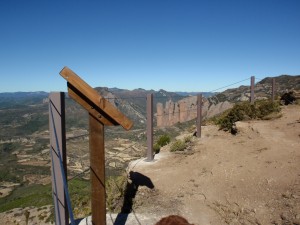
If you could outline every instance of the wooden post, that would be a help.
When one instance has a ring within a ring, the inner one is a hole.
[[[146,161],[153,161],[154,157],[153,148],[153,94],[148,94],[147,97],[147,157]]]
[[[67,203],[66,196],[64,192],[64,175],[67,176],[66,155],[66,148],[65,125],[65,97],[64,92],[52,92],[49,96],[49,122],[50,144],[50,151],[52,167],[51,166],[52,182],[52,189],[54,200],[55,216],[55,220],[56,224],[65,225],[69,224],[68,208]],[[63,166],[63,172],[61,169],[61,161]]]
[[[63,78],[67,80],[68,92],[69,96],[73,98],[78,103],[89,112],[89,124],[90,130],[89,138],[91,179],[92,223],[94,225],[106,225],[106,212],[105,189],[105,162],[104,125],[112,126],[113,125],[121,125],[125,130],[129,130],[133,125],[133,123],[107,100],[100,95],[97,91],[90,86],[75,73],[67,67],[64,67],[60,73]]]
[[[201,135],[201,131],[202,119],[202,94],[199,94],[197,97],[197,127],[196,125],[197,129],[197,137],[199,137],[200,139]]]
[[[275,78],[273,78],[272,81],[272,102],[274,102],[275,98]]]
[[[89,114],[89,137],[90,159],[90,171],[91,171],[90,175],[91,181],[91,197],[92,219],[92,225],[106,225],[106,207],[105,184],[105,161],[104,138],[104,125],[98,121],[95,117]]]
[[[251,76],[251,86],[250,90],[251,88],[250,100],[251,104],[254,104],[254,91],[255,77],[253,76]]]

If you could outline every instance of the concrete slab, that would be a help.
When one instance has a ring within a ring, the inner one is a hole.
[[[153,217],[156,217],[150,214],[148,215],[133,213],[129,213],[131,214],[107,214],[106,219],[107,217],[106,225],[154,225],[159,219]],[[80,219],[76,220],[76,225],[92,225],[91,218],[91,216],[88,217],[83,219]]]

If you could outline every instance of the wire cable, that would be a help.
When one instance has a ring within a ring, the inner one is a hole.
[[[248,78],[243,80],[227,85],[210,91],[208,92],[217,92],[215,91],[219,90],[232,86],[236,84],[238,84],[251,79],[252,78]]]

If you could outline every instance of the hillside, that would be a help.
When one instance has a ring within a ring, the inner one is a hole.
[[[44,92],[17,92],[15,93],[0,93],[0,127],[5,129],[0,129],[0,140],[4,141],[10,139],[28,137],[32,135],[36,132],[42,132],[48,129],[48,93]],[[146,112],[146,95],[153,92],[154,98],[154,104],[160,101],[164,102],[169,99],[182,99],[183,97],[175,93],[169,92],[163,90],[155,91],[151,90],[149,91],[141,89],[132,90],[132,91],[114,88],[111,89],[103,87],[101,88],[95,88],[101,95],[107,99],[134,122],[134,128],[145,128]],[[67,130],[76,129],[87,129],[88,119],[87,114],[83,108],[77,104],[70,98],[66,94],[66,122]]]
[[[176,185],[180,185],[180,191],[186,188],[189,192],[183,195],[201,199],[203,195],[198,191],[198,197],[192,193],[201,184],[195,182],[197,177],[207,184],[203,187],[203,191],[209,188],[209,182],[216,184],[213,188],[219,185],[215,180],[202,180],[202,175],[207,179],[213,165],[219,164],[227,166],[225,175],[219,171],[220,176],[212,178],[222,180],[226,174],[236,173],[236,169],[246,176],[250,176],[245,170],[252,156],[257,160],[266,155],[261,161],[256,161],[262,171],[269,174],[269,170],[264,171],[264,166],[270,169],[274,165],[279,168],[286,164],[278,158],[274,159],[272,154],[278,154],[284,159],[285,155],[281,155],[281,151],[277,147],[288,154],[293,154],[298,163],[298,153],[289,151],[299,146],[299,140],[295,131],[299,130],[298,123],[300,110],[298,106],[284,107],[284,116],[278,120],[263,122],[239,123],[242,128],[238,136],[234,137],[226,133],[219,131],[213,126],[204,126],[204,138],[200,140],[195,140],[189,151],[182,154],[170,154],[167,147],[155,157],[165,165],[175,170],[178,165],[177,175],[186,170],[182,166],[186,166],[190,163],[200,171],[198,175],[190,170],[194,177],[187,181],[179,179],[183,184],[170,185],[172,193],[165,196],[162,182],[165,177],[158,177],[154,186],[161,187],[150,192],[146,189],[141,191],[142,197],[138,193],[135,207],[142,212],[147,203],[143,201],[142,196],[150,198],[154,194],[153,204],[161,205],[161,208],[153,209],[157,216],[174,212],[175,213],[188,212],[188,208],[180,208],[180,204],[188,207],[188,201],[183,201],[183,196],[172,198],[171,194],[176,194],[179,190],[174,189]],[[11,210],[13,205],[23,207],[30,206],[31,202],[22,198],[30,192],[34,196],[40,196],[40,193],[46,193],[50,187],[49,134],[48,129],[48,104],[47,93],[38,92],[36,93],[0,93],[0,212],[5,210],[7,206]],[[134,121],[135,125],[130,132],[124,132],[120,127],[106,128],[106,167],[107,175],[111,176],[120,175],[129,162],[144,156],[146,149],[145,123],[146,115],[145,110],[147,93],[154,93],[154,103],[160,102],[164,103],[168,100],[177,101],[185,97],[178,94],[161,90],[157,91],[138,89],[132,91],[114,88],[96,88],[100,93]],[[87,169],[89,165],[88,142],[88,128],[87,113],[71,99],[66,96],[66,116],[68,160],[68,172],[71,177],[79,175],[83,178],[88,179]],[[179,123],[169,128],[154,129],[154,141],[162,134],[168,134],[173,138],[191,126],[196,121],[191,121],[187,123]],[[212,98],[221,100],[220,96],[231,101],[240,101],[247,98],[248,87],[242,86],[235,89],[230,89]],[[279,94],[299,87],[299,76],[281,76],[276,87]],[[270,83],[269,77],[256,84],[256,99],[269,97]],[[238,157],[239,149],[256,148],[257,143],[258,149],[244,151],[250,157],[243,159],[241,155],[234,163],[244,162],[237,169],[230,163],[232,157]],[[167,168],[155,168],[158,162],[149,172],[149,176],[160,175],[166,172],[172,177],[172,171]],[[39,204],[52,204],[51,196],[45,195],[47,199],[40,197]],[[221,204],[221,209],[226,211],[224,198],[216,199],[212,197],[211,201],[215,200],[216,204]],[[75,181],[74,189],[86,185],[86,181]],[[210,201],[202,210],[213,207],[214,203]],[[230,194],[226,187],[220,185],[217,191],[222,192],[222,188]],[[242,205],[247,203],[234,200],[232,204]],[[168,208],[168,201],[175,206],[173,211]],[[268,129],[272,135],[266,136],[264,128]],[[162,160],[167,157],[172,157],[170,163]],[[287,142],[292,136],[294,139],[292,145]],[[277,148],[269,152],[273,144]],[[273,140],[280,131],[279,139]],[[198,162],[205,167],[197,168]],[[211,158],[221,159],[217,162],[211,160]],[[230,212],[241,215],[242,208],[239,212]],[[271,190],[269,186],[261,186],[261,188],[267,188]],[[260,179],[258,175],[251,180]],[[252,167],[246,171],[255,171]],[[254,187],[250,191],[258,192]],[[191,221],[198,221],[198,216]],[[273,182],[273,178],[266,183]],[[142,164],[140,159],[137,165]],[[275,142],[270,143],[269,138]],[[239,183],[232,186],[238,187]],[[243,134],[243,128],[247,129]],[[229,156],[223,155],[223,151]],[[290,161],[289,165],[295,165]],[[279,206],[285,211],[285,207]],[[242,194],[237,197],[242,198]],[[222,149],[221,153],[217,152]],[[259,181],[263,183],[263,179]],[[157,211],[161,210],[161,214]]]
[[[154,191],[145,187],[140,187],[135,198],[134,210],[138,213],[143,213],[149,217],[159,218],[171,214],[178,214],[184,216],[192,223],[199,225],[212,224],[216,225],[227,224],[300,224],[300,173],[299,169],[300,159],[300,105],[283,107],[281,118],[268,121],[251,121],[238,123],[240,131],[236,136],[220,131],[213,125],[203,127],[203,138],[194,140],[189,150],[179,154],[169,152],[169,146],[165,147],[155,158],[155,162],[149,163],[141,161],[132,162],[130,167],[132,171],[137,172],[149,178],[155,186]],[[185,133],[177,138],[182,138],[191,133]]]
[[[44,99],[48,97],[48,93],[44,92],[15,92],[13,93],[0,93],[0,110],[3,109],[8,109],[14,107],[22,107],[28,105],[33,105],[37,103],[41,103]]]
[[[131,162],[126,172],[131,172],[131,181],[127,185],[137,183],[135,194],[130,197],[133,203],[131,215],[121,215],[107,213],[107,224],[150,225],[167,215],[176,214],[183,216],[196,225],[251,224],[255,225],[262,224],[287,224],[300,225],[300,174],[299,170],[300,156],[300,106],[296,105],[282,106],[282,117],[273,120],[263,121],[247,121],[238,123],[239,132],[235,136],[220,130],[214,125],[203,126],[202,138],[193,138],[189,146],[185,151],[176,153],[169,151],[172,143],[162,148],[160,153],[156,155],[154,162],[146,162],[141,158]],[[0,213],[0,218],[6,225],[15,224],[11,221],[25,221],[26,213],[30,215],[29,224],[39,218],[47,218],[49,214],[49,207],[38,208],[26,207],[12,210],[5,213]],[[186,130],[176,139],[182,139],[193,134]],[[39,224],[50,224],[40,221]],[[118,223],[114,223],[117,217]],[[154,188],[148,185],[152,184]],[[79,224],[87,224],[83,222]]]
[[[300,75],[294,76],[286,75],[282,75],[277,77],[268,77],[261,80],[255,84],[254,90],[256,99],[262,99],[271,98],[272,88],[272,79],[275,78],[275,90],[277,98],[283,94],[289,91],[294,90],[300,91]],[[216,97],[211,99],[212,102],[219,102],[226,101],[233,102],[244,101],[249,100],[250,94],[250,86],[243,85],[237,88],[231,88],[217,94]]]
[[[35,159],[42,159],[42,161],[47,159],[47,150],[49,146],[48,135],[48,101],[47,97],[48,93],[42,92],[19,92],[15,93],[0,93],[0,177],[5,180],[12,181],[19,181],[23,180],[24,171],[36,171],[35,164],[31,165],[20,165],[15,162],[22,160],[28,160],[29,157],[33,163]],[[145,131],[146,127],[146,95],[153,92],[154,98],[154,104],[161,101],[164,105],[169,99],[175,102],[185,97],[178,94],[161,90],[157,91],[140,89],[136,89],[131,91],[117,88],[96,88],[100,93],[122,111],[127,116],[134,121],[134,126],[132,132],[125,132],[119,127],[106,129],[106,137],[114,147],[114,138],[130,139],[142,146],[146,145]],[[84,109],[77,104],[70,98],[66,97],[66,118],[67,136],[75,140],[78,135],[79,141],[87,138],[88,132],[88,119],[87,114]],[[219,94],[215,97],[209,98],[210,104],[215,100],[221,101],[222,97],[230,101],[240,101],[249,88],[249,87],[242,86],[234,89],[229,89]],[[299,76],[285,76],[277,77],[276,90],[281,93],[287,90],[295,89],[299,88]],[[256,84],[256,98],[262,97],[266,90],[270,90],[270,82],[271,78],[266,78]],[[80,147],[82,152],[88,148],[83,144],[74,145],[75,152]],[[48,169],[43,169],[38,173],[43,174],[49,174]],[[118,159],[110,164],[113,165],[118,164],[122,159]],[[214,109],[214,115],[218,114],[219,106]],[[174,134],[180,130],[176,128]],[[157,135],[163,131],[158,130]],[[27,156],[25,159],[19,158]],[[124,166],[124,161],[120,163]],[[245,92],[241,91],[245,88]]]
[[[0,126],[5,129],[0,129],[0,140],[6,140],[14,137],[18,138],[31,135],[35,132],[41,132],[47,130],[48,124],[48,100],[47,102],[48,93],[44,92],[18,92],[14,93],[0,93]],[[145,128],[146,112],[146,98],[147,94],[152,93],[154,97],[153,101],[154,105],[154,111],[158,102],[165,104],[169,100],[176,102],[186,97],[185,95],[194,93],[176,93],[163,90],[158,91],[141,89],[129,90],[114,88],[99,87],[95,89],[100,93],[132,120],[134,121],[134,128]],[[87,114],[82,108],[71,99],[66,97],[66,118],[67,130],[76,129],[87,129]],[[250,90],[249,86],[242,86],[227,90],[214,96],[208,97],[209,104],[216,104],[225,101],[233,102],[249,100]],[[276,78],[276,91],[279,96],[289,90],[300,90],[300,76],[295,76],[283,75]],[[266,98],[270,98],[271,94],[271,78],[265,78],[256,84],[255,89],[255,93],[256,99]],[[205,93],[209,95],[210,93]]]
[[[276,83],[278,83],[276,90],[280,92],[281,91],[294,89],[296,90],[300,90],[300,75],[293,76],[287,75],[282,75],[277,77],[276,78]],[[272,82],[273,77],[267,77],[265,78],[258,83],[261,85],[270,85]]]

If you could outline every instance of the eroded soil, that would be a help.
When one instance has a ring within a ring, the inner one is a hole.
[[[140,173],[150,178],[156,188],[150,191],[145,187],[141,187],[136,196],[136,211],[152,214],[158,220],[161,216],[171,214],[179,214],[187,218],[190,222],[198,225],[213,224],[300,224],[300,106],[289,106],[282,109],[282,117],[278,119],[263,121],[238,122],[237,126],[240,132],[235,136],[219,130],[213,125],[203,127],[202,138],[194,141],[190,150],[180,154],[170,153],[168,147],[162,149],[161,153],[156,156],[155,161],[151,163],[140,160],[131,163],[130,169]]]

